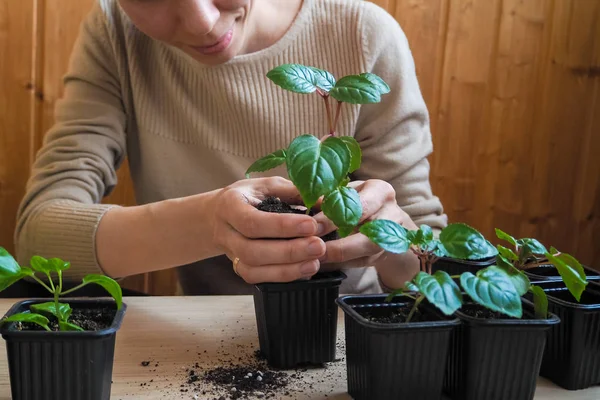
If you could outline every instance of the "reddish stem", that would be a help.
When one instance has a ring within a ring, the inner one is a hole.
[[[338,101],[337,103],[337,107],[335,117],[333,124],[333,132],[336,132],[337,130],[337,126],[341,110],[342,102]]]
[[[322,95],[325,102],[326,109],[327,113],[328,124],[329,134],[333,136],[334,130],[332,122],[332,116],[331,109],[329,101],[329,95]]]

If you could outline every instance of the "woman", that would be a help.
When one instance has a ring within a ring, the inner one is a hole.
[[[245,170],[258,158],[286,145],[300,133],[324,134],[326,118],[318,98],[285,92],[264,77],[271,68],[284,63],[300,63],[328,70],[337,77],[369,71],[382,77],[392,88],[379,104],[344,108],[339,124],[339,134],[355,136],[363,149],[363,163],[353,182],[363,201],[364,219],[385,218],[394,220],[413,230],[421,222],[439,229],[447,223],[439,200],[430,192],[428,156],[432,150],[427,110],[420,92],[409,47],[401,28],[389,14],[370,2],[354,0],[100,0],[83,24],[65,79],[64,97],[56,107],[56,124],[49,132],[34,164],[27,191],[19,211],[16,238],[18,259],[25,264],[33,254],[70,260],[73,279],[88,273],[103,273],[116,278],[179,266],[180,281],[186,294],[224,294],[249,293],[252,282],[284,282],[313,276],[319,270],[342,268],[350,275],[341,288],[342,292],[379,292],[382,287],[400,287],[418,268],[414,255],[387,255],[361,234],[325,243],[318,237],[335,229],[322,214],[316,216],[267,214],[254,209],[260,200],[271,195],[290,201],[299,200],[297,192],[281,170],[253,179],[243,179]],[[115,171],[128,155],[138,207],[99,204],[117,183]]]

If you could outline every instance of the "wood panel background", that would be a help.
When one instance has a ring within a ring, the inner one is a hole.
[[[411,43],[422,90],[430,111],[435,153],[431,157],[433,190],[440,197],[451,220],[470,223],[492,239],[495,226],[518,236],[532,236],[575,255],[588,265],[600,269],[600,55],[600,0],[371,0],[384,8],[398,20]],[[49,0],[0,0],[0,244],[12,251],[15,213],[23,192],[31,163],[46,131],[52,125],[54,104],[62,94],[62,79],[80,23],[94,0],[61,0],[61,8]],[[175,294],[176,280],[172,270],[128,279],[123,286],[157,294]],[[127,205],[135,204],[126,164],[119,172],[120,183],[113,194],[103,201]]]

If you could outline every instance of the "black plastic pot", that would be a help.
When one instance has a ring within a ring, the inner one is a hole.
[[[54,332],[26,330],[22,331],[15,329],[13,323],[3,324],[0,331],[6,343],[12,400],[66,400],[70,399],[109,400],[110,396],[116,333],[120,327],[127,307],[124,303],[122,308],[117,312],[112,324],[109,328],[97,331],[75,332]],[[91,300],[73,299],[61,299],[61,302],[70,304],[72,308],[95,308],[112,307],[116,309],[114,300],[95,299]],[[32,299],[16,303],[4,316],[9,316],[16,313],[28,311],[31,304],[52,301],[48,299]]]
[[[523,271],[528,276],[530,280],[541,281],[549,280],[556,281],[562,281],[562,278],[555,267],[552,265],[543,265]],[[583,266],[584,270],[587,277],[587,280],[594,281],[600,280],[600,273],[590,268]]]
[[[338,296],[341,283],[347,276],[341,271],[318,273],[309,280],[286,283],[264,283],[256,285],[253,293],[256,319],[261,353],[273,368],[291,368],[300,364],[320,364],[333,361],[335,357],[337,333],[338,307],[335,302]]]
[[[484,308],[471,302],[468,296],[464,296],[465,304],[456,314],[462,323],[458,329],[454,331],[451,340],[444,390],[452,399],[459,400],[531,400],[534,396],[548,330],[561,321],[555,314],[544,320],[534,319],[534,308],[532,303],[523,298],[523,319],[508,318],[504,319],[483,319],[470,316],[461,311],[468,307]]]
[[[570,293],[563,282],[535,282],[547,293],[549,304],[549,310],[561,319],[560,325],[553,327],[549,332],[540,374],[563,388],[570,390],[583,389],[600,383],[600,286],[590,282],[581,297],[581,303],[577,301]]]
[[[338,299],[338,303],[345,314],[345,333],[348,393],[356,400],[393,400],[402,399],[439,400],[441,397],[450,333],[460,323],[458,319],[446,317],[425,301],[420,306],[420,310],[434,317],[436,321],[386,324],[370,321],[359,314],[360,308],[383,309],[391,309],[414,304],[413,300],[403,296],[397,296],[389,303],[384,303],[386,295],[369,295],[365,296],[345,296]]]
[[[446,272],[450,275],[459,275],[465,272],[470,272],[475,273],[480,270],[495,264],[496,259],[494,257],[478,260],[464,260],[445,257],[440,257],[432,266],[432,273],[434,273],[438,270],[442,270]]]

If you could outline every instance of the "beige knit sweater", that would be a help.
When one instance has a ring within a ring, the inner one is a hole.
[[[355,179],[379,178],[390,182],[396,190],[398,203],[417,224],[424,223],[440,228],[447,224],[440,201],[431,193],[427,156],[432,150],[428,113],[418,85],[412,57],[407,40],[397,22],[385,11],[372,3],[359,0],[305,0],[293,25],[276,44],[259,52],[240,56],[223,65],[212,67],[201,65],[179,50],[149,38],[135,28],[114,0],[100,0],[82,26],[65,79],[65,95],[56,108],[56,124],[48,133],[36,160],[19,213],[15,236],[18,260],[25,265],[33,254],[66,259],[72,262],[71,277],[78,278],[87,273],[102,273],[95,254],[95,232],[103,214],[112,206],[99,203],[117,184],[116,171],[127,155],[129,161],[137,202],[141,204],[213,190],[244,178],[244,172],[254,160],[277,149],[286,147],[295,136],[305,133],[321,135],[327,132],[325,110],[318,96],[300,95],[284,91],[265,78],[269,69],[284,63],[300,63],[330,70],[336,77],[368,71],[380,75],[393,89],[378,105],[345,106],[337,129],[341,135],[354,135],[363,149],[363,163]],[[232,273],[230,262],[222,257],[179,268],[180,277],[187,294],[248,293],[252,288]],[[373,268],[352,270],[342,288],[343,292],[376,292],[380,290]],[[269,173],[287,176],[282,168]]]

